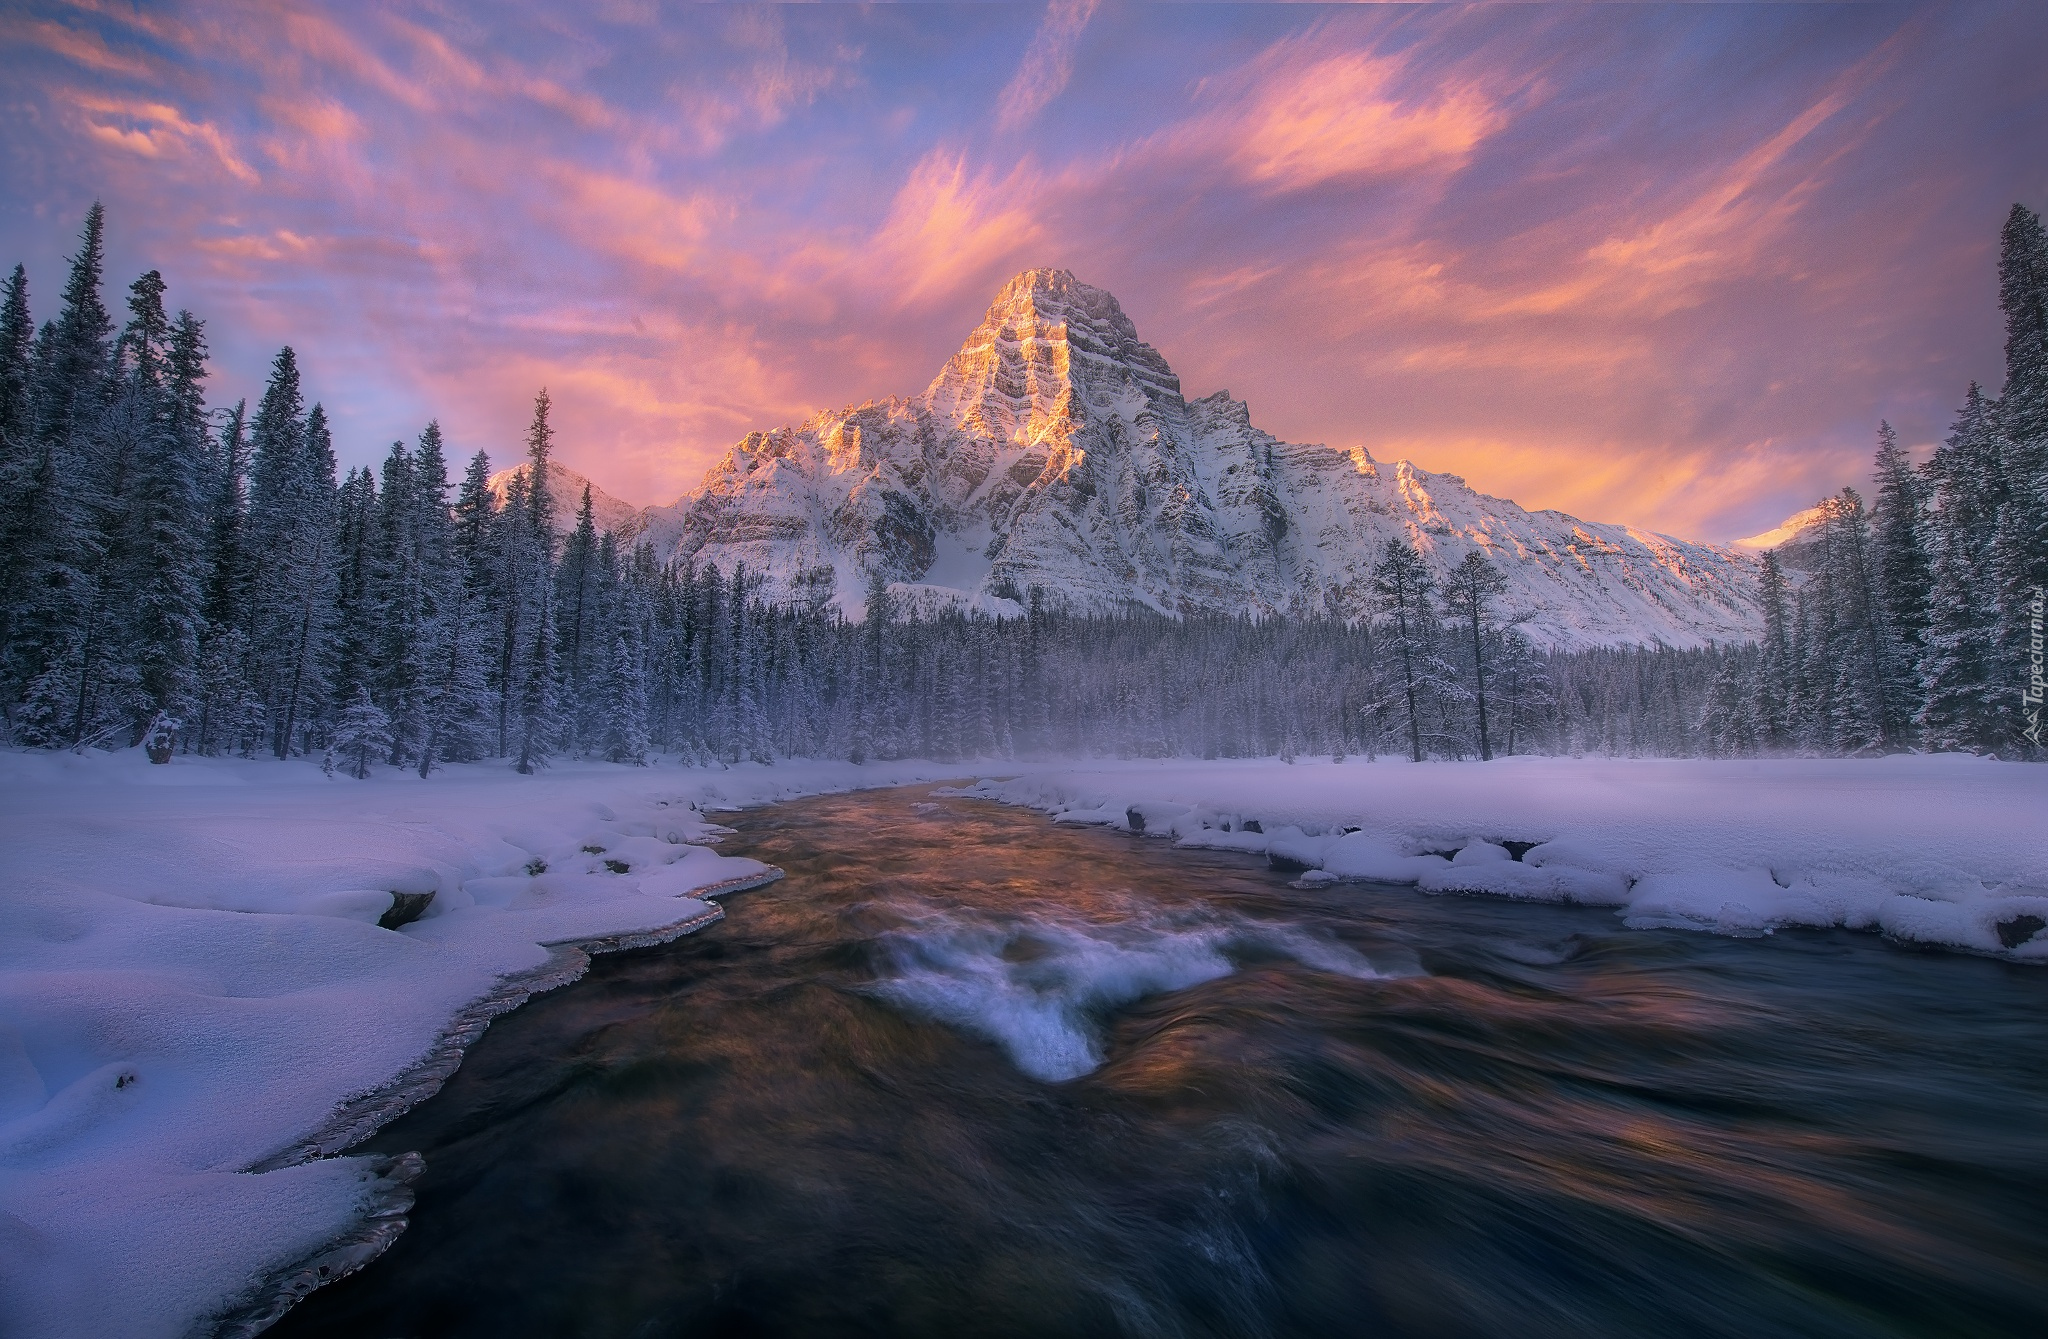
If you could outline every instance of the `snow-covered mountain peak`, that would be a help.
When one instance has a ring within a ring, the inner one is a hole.
[[[919,399],[935,416],[979,437],[1028,445],[1039,441],[1062,441],[1077,423],[1103,413],[1135,414],[1156,396],[1180,404],[1180,386],[1162,356],[1142,340],[1115,297],[1061,269],[1026,270],[1006,284],[981,321]]]
[[[1752,637],[1760,624],[1749,555],[1521,507],[1476,493],[1459,477],[1375,460],[1366,449],[1284,443],[1253,425],[1249,405],[1221,391],[1192,401],[1113,295],[1060,269],[1034,269],[1011,279],[926,390],[912,398],[873,401],[744,438],[676,506],[648,510],[645,537],[660,553],[755,574],[764,598],[864,612],[866,581],[876,572],[896,587],[900,608],[1017,612],[1034,596],[1081,611],[1145,607],[1168,615],[1306,613],[1360,616],[1373,609],[1371,570],[1391,538],[1413,543],[1442,572],[1476,549],[1490,555],[1510,581],[1500,608],[1541,644],[1562,648],[1641,642],[1687,645]]]
[[[598,531],[613,533],[623,540],[637,537],[646,527],[646,510],[611,496],[585,476],[550,461],[547,472],[547,479],[553,503],[555,529],[565,535],[575,528],[584,490],[589,489],[592,501],[593,522]],[[489,491],[496,505],[503,507],[513,480],[531,476],[531,464],[521,465],[492,473],[488,481]]]

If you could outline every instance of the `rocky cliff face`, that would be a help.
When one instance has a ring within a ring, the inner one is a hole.
[[[641,514],[645,535],[666,553],[758,573],[767,599],[836,606],[860,617],[868,571],[881,570],[903,600],[927,610],[951,605],[1012,613],[1034,588],[1075,610],[1143,606],[1165,613],[1367,612],[1371,567],[1389,537],[1410,538],[1440,571],[1476,548],[1493,558],[1511,582],[1500,608],[1541,644],[1561,648],[1648,642],[1683,646],[1753,637],[1761,622],[1753,600],[1754,559],[1736,551],[1520,507],[1475,493],[1455,476],[1374,461],[1365,451],[1283,443],[1253,426],[1247,406],[1222,392],[1189,402],[1166,360],[1142,340],[1114,297],[1061,270],[1032,270],[1009,282],[977,328],[920,396],[874,402],[743,439],[713,468],[696,494]]]

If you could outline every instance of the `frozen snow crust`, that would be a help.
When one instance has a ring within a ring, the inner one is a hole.
[[[705,812],[820,792],[960,775],[926,765],[798,764],[713,771],[565,763],[535,778],[496,765],[448,768],[425,781],[392,769],[366,783],[324,776],[311,763],[183,758],[151,767],[138,751],[85,757],[0,751],[0,1334],[15,1336],[252,1334],[305,1292],[370,1260],[402,1230],[419,1160],[332,1156],[437,1089],[493,1016],[582,974],[591,951],[657,943],[710,923],[723,914],[705,898],[780,877],[769,865],[721,856],[700,843],[720,830]],[[396,930],[378,927],[400,893],[433,894],[422,917]]]
[[[1855,760],[1660,760],[1512,758],[1483,763],[1222,761],[1067,765],[980,783],[966,793],[1046,810],[1058,821],[1102,824],[1195,846],[1258,852],[1311,883],[1357,880],[1416,885],[1420,890],[1614,906],[1626,925],[1748,936],[1795,926],[1874,930],[1899,940],[2032,962],[2048,958],[2048,768],[1954,754]]]

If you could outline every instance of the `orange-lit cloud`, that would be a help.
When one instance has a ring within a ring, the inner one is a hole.
[[[2015,6],[1896,13],[1881,7],[1452,8],[850,6],[442,5],[401,11],[312,0],[201,0],[160,10],[104,0],[28,0],[0,25],[11,112],[0,137],[16,168],[0,227],[47,317],[77,217],[95,195],[109,203],[116,273],[154,266],[210,325],[218,397],[253,395],[276,343],[293,342],[354,463],[437,415],[459,450],[515,451],[537,385],[555,392],[564,461],[624,498],[672,500],[736,437],[819,409],[921,387],[1017,269],[1060,264],[1115,292],[1196,395],[1227,386],[1276,434],[1412,459],[1518,501],[1710,539],[1750,534],[1859,475],[1880,413],[1921,443],[1938,437],[1965,382],[1999,376],[1990,246],[2012,198],[2048,205],[2034,126],[2048,116],[2048,76],[2024,55],[2048,42],[2048,14]]]
[[[1502,124],[1502,117],[1474,87],[1435,89],[1411,101],[1392,93],[1402,66],[1396,60],[1355,52],[1317,59],[1297,65],[1283,59],[1270,62],[1244,111],[1216,119],[1203,128],[1214,131],[1228,160],[1247,180],[1271,191],[1301,190],[1319,185],[1457,166],[1479,142]]]

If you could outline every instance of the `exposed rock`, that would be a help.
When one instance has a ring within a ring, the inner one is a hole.
[[[1541,645],[1564,649],[1640,642],[1681,646],[1753,638],[1760,629],[1751,554],[1520,507],[1476,493],[1456,476],[1376,461],[1364,450],[1284,443],[1253,426],[1248,406],[1222,392],[1189,402],[1176,376],[1109,293],[1051,269],[1027,271],[1006,285],[973,333],[922,394],[822,414],[800,425],[749,434],[710,470],[701,489],[670,507],[646,510],[638,534],[657,549],[729,570],[743,561],[769,600],[864,614],[867,574],[879,571],[918,612],[951,605],[1005,615],[1039,598],[1080,611],[1364,614],[1370,606],[1370,570],[1389,538],[1410,539],[1440,572],[1476,549],[1493,557],[1511,584],[1499,607]],[[564,471],[563,497],[581,489]]]
[[[394,930],[419,919],[431,904],[435,893],[429,892],[392,892],[392,906],[379,917],[378,924],[381,928]]]

